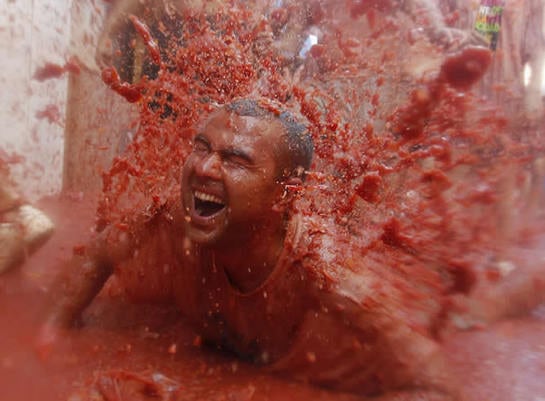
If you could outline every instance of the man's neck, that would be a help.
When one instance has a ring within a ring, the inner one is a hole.
[[[273,271],[276,266],[281,253],[283,249],[286,232],[284,224],[274,226],[267,230],[262,227],[268,224],[264,224],[260,227],[254,227],[253,233],[246,241],[242,241],[237,245],[233,245],[213,251],[216,267],[224,270],[232,285],[242,292],[250,292],[254,290],[264,283]]]

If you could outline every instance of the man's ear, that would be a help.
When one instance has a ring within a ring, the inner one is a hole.
[[[280,213],[284,213],[287,209],[293,200],[295,195],[299,192],[303,184],[303,180],[299,177],[291,176],[285,180],[282,184],[283,190],[279,197],[272,207],[273,211]]]

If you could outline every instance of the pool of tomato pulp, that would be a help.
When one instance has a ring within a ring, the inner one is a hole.
[[[113,67],[102,70],[102,80],[115,92],[140,106],[139,133],[103,176],[103,192],[96,197],[73,199],[63,196],[43,200],[39,205],[55,219],[58,228],[53,238],[19,270],[0,277],[0,380],[3,400],[85,400],[101,394],[102,399],[257,400],[356,399],[354,395],[341,394],[270,376],[228,354],[202,346],[201,340],[174,307],[130,303],[110,287],[86,311],[79,328],[66,332],[45,359],[33,347],[49,286],[62,260],[81,250],[94,227],[126,230],[144,209],[148,214],[179,198],[181,167],[190,150],[195,124],[213,110],[212,105],[252,94],[276,101],[265,105],[274,113],[284,106],[306,117],[315,143],[315,161],[305,184],[297,190],[293,211],[315,219],[317,228],[333,232],[340,264],[354,268],[355,260],[343,260],[342,248],[351,243],[361,248],[361,262],[381,260],[385,278],[394,282],[415,305],[422,296],[418,283],[432,283],[438,294],[467,293],[478,280],[495,280],[497,272],[484,267],[483,260],[506,257],[519,249],[537,249],[543,225],[536,168],[536,155],[543,151],[539,125],[519,124],[517,116],[486,100],[487,71],[495,61],[488,49],[469,47],[448,53],[436,51],[434,68],[422,75],[407,70],[406,55],[419,49],[402,23],[378,13],[330,17],[331,10],[313,10],[308,23],[323,26],[323,38],[297,64],[264,39],[288,15],[274,12],[267,23],[257,23],[250,10],[232,10],[228,13],[178,15],[180,29],[158,42],[148,24],[133,16],[131,22],[147,49],[149,63],[158,67],[158,76],[127,84]],[[498,323],[479,331],[455,333],[444,340],[447,353],[471,400],[536,400],[545,390],[541,377],[545,368],[545,316],[539,311],[525,318]],[[356,35],[355,18],[365,18],[367,33]],[[433,266],[444,266],[452,279],[442,282]],[[524,263],[539,253],[518,254]]]

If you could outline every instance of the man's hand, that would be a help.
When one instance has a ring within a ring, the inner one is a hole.
[[[42,359],[46,359],[51,353],[62,334],[76,323],[80,317],[82,312],[92,301],[102,288],[104,284],[113,272],[112,256],[100,240],[93,241],[82,251],[83,255],[76,254],[62,266],[60,272],[50,290],[50,298],[46,303],[45,319],[39,331],[34,343],[35,350]]]
[[[487,273],[481,278],[479,283],[468,296],[458,295],[452,298],[450,304],[449,319],[445,331],[476,329],[484,327],[501,319],[521,316],[529,313],[536,307],[545,301],[545,253],[539,245],[532,244],[538,248],[532,249],[525,249],[521,247],[515,247],[505,254],[506,259],[486,269]],[[541,239],[542,244],[545,239]],[[509,260],[508,256],[513,256]]]

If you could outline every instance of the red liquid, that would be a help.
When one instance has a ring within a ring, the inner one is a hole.
[[[138,33],[142,38],[148,50],[150,56],[154,63],[161,66],[161,57],[159,48],[157,43],[153,39],[146,25],[140,21],[137,17],[131,15],[129,18]]]
[[[102,72],[102,78],[105,83],[113,90],[126,99],[129,103],[134,103],[140,100],[142,96],[140,89],[134,85],[125,82],[121,82],[120,78],[116,70],[112,67],[106,67]]]
[[[64,67],[57,64],[50,63],[46,63],[43,67],[39,68],[34,74],[34,79],[39,80],[37,81],[42,81],[53,78],[57,78],[63,75],[65,71]]]
[[[446,59],[434,80],[408,83],[400,70],[396,44],[403,35],[391,20],[384,20],[376,10],[367,14],[373,31],[366,37],[354,37],[349,26],[337,25],[321,16],[316,18],[332,24],[334,33],[311,49],[308,63],[317,62],[318,74],[309,66],[307,78],[294,87],[284,76],[284,58],[271,51],[257,54],[251,45],[267,26],[247,23],[251,11],[235,11],[210,17],[185,15],[181,43],[162,59],[157,43],[142,20],[131,19],[145,43],[152,63],[176,66],[171,70],[163,68],[157,79],[133,85],[121,81],[114,68],[102,71],[102,81],[130,102],[139,102],[141,128],[125,153],[117,157],[111,169],[103,174],[103,192],[99,198],[98,227],[112,225],[124,232],[143,210],[152,213],[179,196],[180,169],[189,151],[195,123],[206,117],[214,103],[221,104],[253,92],[288,104],[309,119],[317,155],[307,181],[294,204],[295,211],[313,217],[316,231],[335,232],[335,263],[355,270],[369,267],[384,276],[384,286],[365,302],[372,306],[387,298],[389,288],[404,295],[407,323],[416,330],[433,333],[441,327],[430,327],[416,316],[427,298],[469,293],[479,280],[495,278],[483,269],[482,260],[497,253],[504,245],[499,202],[505,195],[498,184],[526,171],[536,147],[530,133],[523,142],[505,133],[506,117],[492,107],[481,108],[481,101],[469,91],[485,73],[490,60],[490,53],[472,48]],[[344,397],[261,375],[236,360],[193,348],[201,342],[174,311],[127,305],[109,299],[108,294],[91,309],[84,330],[70,333],[50,360],[40,365],[28,348],[36,328],[33,317],[40,308],[37,295],[27,316],[22,298],[8,296],[12,285],[26,285],[9,276],[1,294],[7,331],[5,389],[12,400],[24,393],[27,400],[55,392],[49,399],[98,385],[106,395],[115,393],[116,381],[123,392],[159,394],[169,386],[150,381],[151,373],[160,372],[175,380],[179,399],[332,399]],[[515,391],[502,376],[517,380],[529,394],[543,394],[541,358],[533,359],[528,375],[516,377],[510,369],[528,355],[543,355],[539,346],[544,330],[541,323],[527,320],[518,326],[501,325],[469,339],[459,335],[446,344],[449,355],[466,380],[471,399],[512,400]],[[90,229],[74,217],[74,234],[64,232],[63,250],[50,244],[29,268],[39,270],[39,260],[55,261],[85,251],[78,236]],[[367,12],[363,2],[353,2],[347,21]],[[42,80],[59,75],[62,69],[50,67],[36,75]],[[28,364],[30,374],[9,371],[10,364]],[[276,10],[272,21],[280,26],[290,13]],[[359,249],[358,260],[350,260],[343,251],[355,246]],[[38,379],[35,389],[25,387],[29,375]],[[308,260],[321,258],[319,250],[309,249]],[[516,198],[512,208],[524,208],[525,200]],[[77,211],[61,202],[50,207]],[[525,227],[540,226],[530,218]],[[500,373],[489,371],[490,361]],[[493,377],[484,384],[480,377]],[[164,116],[166,105],[172,111]]]
[[[36,80],[41,82],[47,80],[61,77],[64,73],[69,72],[75,74],[80,74],[80,67],[77,58],[73,57],[68,60],[64,66],[52,63],[46,63],[41,67],[36,70],[33,77]]]
[[[492,60],[492,53],[488,49],[475,47],[476,48],[467,48],[457,55],[449,57],[443,64],[441,69],[440,76],[443,79],[451,86],[457,89],[466,90],[470,88],[481,79],[487,70]]]

